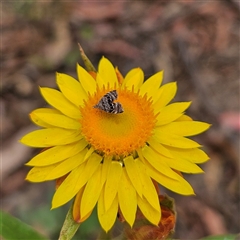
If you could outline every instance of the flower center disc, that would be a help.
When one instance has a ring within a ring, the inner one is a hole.
[[[121,103],[121,104],[125,112],[116,114],[108,113],[102,110],[92,107],[97,104],[102,97],[109,91],[102,89],[98,89],[96,93],[87,100],[84,107],[80,109],[82,116],[81,120],[82,132],[85,138],[94,149],[106,155],[119,156],[126,156],[144,145],[151,135],[154,125],[156,120],[151,103],[146,96],[142,97],[137,93],[124,89],[117,89],[118,97],[116,101]]]

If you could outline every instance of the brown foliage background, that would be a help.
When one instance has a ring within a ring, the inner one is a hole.
[[[52,183],[33,184],[23,181],[29,169],[23,165],[38,151],[21,145],[17,142],[23,135],[35,128],[27,117],[31,110],[47,105],[39,94],[38,86],[56,87],[55,80],[55,71],[63,72],[76,77],[76,62],[81,62],[77,44],[79,42],[96,67],[102,55],[110,59],[124,74],[134,67],[141,67],[147,77],[164,68],[165,73],[164,82],[177,81],[179,89],[176,101],[194,101],[187,114],[198,120],[205,121],[214,124],[210,130],[195,139],[204,145],[212,160],[202,165],[205,175],[186,176],[194,188],[197,196],[191,197],[179,196],[163,188],[161,193],[165,192],[175,199],[178,215],[175,238],[186,239],[196,239],[209,235],[239,232],[239,133],[240,129],[239,96],[239,2],[233,0],[223,1],[110,1],[10,1],[1,3],[1,124],[1,137],[2,141],[1,156],[2,195],[1,208],[27,222],[46,235],[56,240],[57,233],[66,213],[66,209],[49,212],[54,187]],[[85,226],[80,239],[94,239],[96,229]]]

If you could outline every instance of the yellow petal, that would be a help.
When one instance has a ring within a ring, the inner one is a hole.
[[[134,92],[137,92],[143,84],[144,76],[143,72],[141,68],[135,68],[128,72],[124,79],[122,86],[127,88],[128,90],[132,90],[133,86],[134,88]]]
[[[98,73],[99,73],[104,82],[104,84],[108,85],[109,83],[110,88],[114,88],[118,87],[118,81],[116,73],[114,68],[112,64],[107,58],[103,57],[102,58],[99,63],[98,69]]]
[[[103,187],[102,178],[102,164],[99,164],[98,168],[97,169],[88,181],[86,185],[85,189],[83,193],[80,209],[81,216],[83,217],[87,215],[88,213],[92,211],[98,200]]]
[[[84,162],[84,157],[86,154],[87,150],[86,148],[82,150],[82,151],[75,155],[57,164],[57,166],[51,171],[46,175],[45,180],[51,180],[56,179],[60,177],[65,175],[71,171],[76,168]]]
[[[160,112],[163,112],[164,114],[171,113],[182,113],[187,109],[189,108],[192,102],[190,101],[188,102],[178,102],[172,103],[162,108]]]
[[[168,124],[174,121],[179,118],[184,114],[182,113],[173,113],[165,114],[161,112],[160,113],[157,117],[157,121],[156,126],[159,126]]]
[[[108,172],[108,176],[106,181],[104,197],[105,203],[105,207],[106,211],[109,210],[110,206],[111,206],[114,199],[116,195],[118,190],[118,186],[121,178],[122,172],[122,167],[121,163],[116,161],[112,161]]]
[[[173,169],[183,172],[188,173],[197,174],[205,172],[197,165],[196,164],[186,160],[182,159],[176,159],[166,158],[165,161],[168,165],[170,167]]]
[[[105,82],[101,75],[98,73],[97,72],[96,81],[97,85],[101,90],[105,85],[106,83]]]
[[[174,157],[180,159],[178,160],[184,159],[190,161],[194,163],[203,163],[209,160],[209,156],[202,150],[198,148],[186,149],[175,148],[169,147],[167,145],[167,147]]]
[[[138,167],[136,165],[135,161],[131,155],[123,159],[125,165],[128,176],[137,192],[140,197],[142,197],[142,185],[140,180],[139,182],[138,171]]]
[[[124,79],[121,73],[118,68],[119,67],[115,67],[115,70],[119,84],[122,84]]]
[[[178,175],[178,179],[176,180],[173,179],[168,177],[165,175],[159,172],[154,168],[152,167],[148,167],[147,170],[148,175],[155,180],[160,184],[166,188],[170,190],[179,194],[186,195],[194,195],[194,192],[191,186],[185,179]]]
[[[163,155],[167,157],[172,158],[172,154],[171,153],[168,149],[158,142],[154,136],[152,136],[148,141],[148,143],[154,150]]]
[[[132,184],[131,183],[130,179],[129,179],[125,168],[124,167],[118,190],[118,199],[120,208],[123,215],[125,219],[129,224],[132,227],[135,220],[136,213],[137,207],[137,201],[136,192]]]
[[[85,156],[84,155],[84,160],[83,161],[87,160],[92,154],[95,150],[93,147],[90,147],[87,152]]]
[[[160,126],[156,128],[156,132],[160,131],[162,135],[162,133],[171,133],[176,135],[185,136],[191,136],[196,135],[203,132],[207,130],[211,125],[207,123],[195,121],[180,121],[178,122],[173,122],[163,126]]]
[[[41,167],[33,167],[28,173],[26,177],[26,180],[33,182],[41,182],[46,181],[46,176],[59,164],[52,164],[52,165]]]
[[[80,122],[71,118],[68,117],[60,113],[40,113],[36,112],[33,114],[37,117],[36,118],[52,126],[69,129],[80,129]]]
[[[161,109],[157,117],[157,126],[162,125],[168,124],[169,123],[179,118],[184,114],[183,112],[190,106],[191,102],[183,102],[179,103],[173,103],[166,106]],[[155,111],[157,114],[156,110]]]
[[[103,158],[105,159],[104,160],[102,166],[103,164],[102,173],[102,179],[103,183],[105,183],[108,176],[108,172],[111,165],[112,160],[112,156],[107,156]]]
[[[85,186],[83,186],[78,192],[74,200],[73,211],[73,215],[74,221],[76,221],[78,223],[84,222],[91,214],[92,212],[91,210],[87,215],[83,216],[81,216],[80,209],[81,204],[82,200],[82,196],[85,189]]]
[[[175,120],[178,121],[193,121],[193,119],[187,115],[182,115],[182,116]]]
[[[77,65],[77,67],[78,77],[81,84],[86,93],[90,93],[88,94],[93,95],[96,91],[96,89],[97,85],[95,80],[84,68],[79,65]]]
[[[139,156],[141,160],[143,160],[141,156],[143,156],[147,161],[150,164],[160,172],[164,173],[166,175],[170,178],[177,179],[177,175],[167,164],[163,159],[167,158],[165,157],[164,156],[159,154],[150,147],[146,146],[143,149],[138,151]]]
[[[157,169],[157,170],[170,178],[176,179],[178,178],[177,173],[171,170],[167,171],[162,167],[160,169],[156,167],[156,160],[161,161],[161,164],[165,165],[164,164],[168,165],[170,169],[174,169],[182,172],[191,173],[203,173],[203,171],[200,167],[193,163],[189,161],[184,159],[180,159],[176,157],[172,154],[173,157],[170,158],[158,153],[153,151],[155,156],[155,161],[149,162],[153,167]],[[164,161],[165,163],[163,164]]]
[[[147,200],[152,207],[158,211],[160,211],[160,206],[158,198],[158,195],[153,183],[150,177],[148,176],[145,168],[141,161],[138,159],[136,159],[136,164],[138,167],[139,179],[141,182],[142,183],[143,195]]]
[[[79,131],[73,130],[68,130],[60,128],[50,128],[48,129],[42,129],[34,131],[31,132],[25,135],[20,141],[22,143],[29,146],[34,147],[49,147],[59,145],[64,145],[72,143],[78,141],[83,138]]]
[[[142,197],[137,196],[138,205],[141,211],[148,221],[157,226],[161,219],[161,211],[162,210],[158,211],[154,208],[149,203],[145,198],[140,198]]]
[[[146,94],[147,94],[147,97],[150,98],[154,99],[155,102],[157,97],[158,99],[157,93],[160,86],[162,82],[163,76],[163,71],[162,71],[153,75],[144,82],[140,89],[140,95],[143,96]]]
[[[129,71],[126,75],[124,79],[122,84],[126,84],[126,82],[127,82],[136,74],[140,71],[142,71],[141,68],[137,67],[139,68],[134,68]]]
[[[90,177],[91,177],[98,167],[102,159],[102,157],[95,153],[91,155],[89,159],[71,172],[64,181],[59,187],[55,193],[53,197],[52,204],[52,208],[56,208],[64,204],[72,199],[77,193],[86,183]]]
[[[86,164],[87,163],[83,163],[72,171],[58,188],[55,193],[52,200],[52,209],[55,208],[56,208],[66,203],[72,199],[84,185],[87,181],[87,179],[83,177],[84,172]]]
[[[60,146],[53,147],[42,152],[31,159],[26,165],[31,166],[44,166],[53,164],[64,160],[75,155],[83,150],[88,144],[84,139],[83,139],[78,142],[74,143],[68,145]]]
[[[45,100],[52,106],[57,109],[64,114],[72,118],[79,119],[81,115],[80,114],[80,110],[74,105],[64,97],[64,95],[60,92],[54,89],[48,88],[40,88],[41,93]]]
[[[100,154],[94,153],[88,158],[89,159],[85,162],[87,162],[85,170],[87,175],[88,175],[88,178],[90,178],[97,168],[101,162],[102,160],[102,156],[98,155]]]
[[[193,148],[200,147],[200,145],[196,142],[190,139],[180,136],[174,134],[168,133],[158,130],[155,133],[154,137],[155,137],[157,141],[158,141],[162,144],[173,147],[180,148]]]
[[[81,201],[84,189],[85,189],[85,186],[83,186],[78,192],[74,200],[73,209],[73,218],[75,222],[79,223],[81,222],[80,209]]]
[[[48,166],[40,167],[33,167],[29,172],[26,178],[26,180],[33,182],[40,182],[47,181],[59,178],[60,177],[65,175],[75,168],[79,166],[83,161],[82,160],[87,151],[85,148],[83,151],[76,155],[65,160],[60,163],[53,164]]]
[[[98,213],[98,218],[101,225],[103,229],[107,232],[111,229],[116,219],[118,210],[118,200],[117,195],[114,199],[109,209],[106,212],[105,205],[104,197],[104,193],[102,190],[98,203],[97,211]]]
[[[38,108],[40,109],[36,109],[30,113],[30,117],[33,122],[34,123],[39,126],[47,128],[49,128],[53,126],[41,120],[37,115],[38,113],[42,114],[41,113],[60,114],[61,114],[61,112],[55,109],[45,108]]]
[[[71,102],[78,107],[83,105],[84,101],[85,100],[87,99],[87,95],[80,83],[77,80],[70,76],[69,75],[57,73],[57,83],[59,88],[65,97]]]
[[[160,87],[157,94],[159,97],[155,104],[154,103],[154,108],[158,111],[165,106],[175,97],[177,90],[177,86],[176,82],[170,82],[172,83],[168,83]]]

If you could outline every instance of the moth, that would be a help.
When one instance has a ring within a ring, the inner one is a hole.
[[[104,95],[94,107],[95,108],[97,108],[108,113],[116,114],[121,113],[124,111],[122,106],[121,103],[117,102],[114,102],[114,100],[116,100],[118,96],[117,92],[116,90],[112,90]]]

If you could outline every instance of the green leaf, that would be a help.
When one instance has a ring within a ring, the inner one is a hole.
[[[201,240],[237,240],[239,236],[239,234],[235,235],[236,234],[228,234],[226,235],[210,236],[200,239]]]
[[[6,240],[26,239],[42,240],[46,240],[49,239],[45,237],[40,234],[36,231],[30,226],[22,222],[18,219],[8,214],[1,211],[0,212],[0,236],[1,236]]]
[[[93,65],[89,59],[85,54],[83,49],[80,44],[78,44],[80,53],[81,56],[85,65],[87,71],[90,72],[88,71],[92,72],[90,71],[94,72],[97,72]]]

